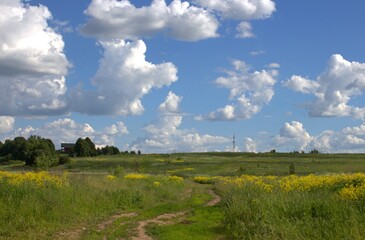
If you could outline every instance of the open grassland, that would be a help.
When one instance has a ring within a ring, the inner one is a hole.
[[[329,175],[318,175],[277,177],[271,176],[266,177],[248,176],[215,179],[218,192],[223,196],[222,206],[224,214],[224,225],[228,239],[364,239],[365,235],[365,174],[333,174]]]
[[[199,175],[218,176],[234,176],[243,174],[250,175],[268,175],[283,176],[288,175],[290,165],[294,164],[295,170],[295,174],[303,175],[312,174],[339,173],[340,172],[348,173],[365,172],[365,154],[311,154],[277,153],[273,154],[267,153],[260,154],[240,153],[179,153],[175,154],[127,155],[107,156],[103,156],[91,158],[74,158],[72,163],[60,167],[59,170],[66,170],[70,172],[81,173],[99,173],[104,174],[115,170],[118,166],[123,168],[127,172],[136,172],[152,174],[162,174],[187,176],[187,177]],[[12,170],[22,169],[22,167],[13,167]]]
[[[365,239],[365,167],[365,154],[283,154],[191,153],[186,154],[152,155],[124,155],[89,158],[74,158],[71,163],[44,171],[26,167],[20,162],[12,162],[0,166],[0,239],[137,239],[144,234],[155,239]],[[221,196],[221,202],[212,206],[205,205],[214,197],[211,188]]]

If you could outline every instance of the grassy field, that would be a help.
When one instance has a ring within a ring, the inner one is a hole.
[[[48,170],[44,172],[24,166],[22,162],[14,161],[0,166],[0,239],[132,239],[145,234],[155,239],[365,239],[365,175],[353,173],[365,173],[365,154],[291,154],[195,153],[185,154],[147,155],[124,155],[87,158],[73,158],[71,163]],[[214,197],[211,193],[212,188],[221,196],[221,200],[216,206],[205,206]]]

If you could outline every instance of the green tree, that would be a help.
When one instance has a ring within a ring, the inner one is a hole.
[[[57,159],[55,156],[55,147],[53,143],[50,139],[41,138],[40,136],[31,136],[28,138],[27,149],[27,156],[25,160],[26,164],[29,165],[40,167],[49,167],[54,165],[57,163]]]
[[[14,159],[16,160],[20,160],[25,161],[29,153],[29,149],[28,142],[24,137],[16,137],[12,142],[12,154]]]
[[[89,137],[86,137],[85,140],[89,146],[90,148],[90,156],[96,156],[97,154],[96,148],[95,145]]]
[[[312,149],[310,152],[310,154],[319,154],[319,150],[315,149]]]
[[[13,159],[13,147],[12,140],[8,139],[6,139],[3,145],[1,152],[1,156],[6,158],[10,160],[11,159]]]
[[[90,147],[87,142],[84,139],[80,138],[79,137],[75,144],[74,149],[75,154],[79,157],[83,157],[90,156]]]
[[[97,151],[95,147],[95,145],[91,140],[91,139],[87,137],[86,139],[80,138],[79,137],[75,144],[74,151],[78,157],[84,157],[95,156],[97,155]]]
[[[101,154],[106,155],[116,155],[120,153],[119,149],[117,147],[113,146],[108,146],[108,145],[100,149]]]

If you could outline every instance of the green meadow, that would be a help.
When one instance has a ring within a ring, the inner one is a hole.
[[[323,154],[269,153],[256,154],[240,153],[177,153],[175,154],[153,154],[104,156],[85,158],[72,158],[70,163],[44,170],[31,168],[18,160],[0,164],[0,239],[143,239],[227,239],[365,239],[365,158],[364,154]]]

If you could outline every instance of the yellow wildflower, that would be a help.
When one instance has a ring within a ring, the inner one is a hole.
[[[113,175],[107,175],[106,178],[107,180],[112,181],[116,179],[117,177]]]
[[[161,184],[161,182],[156,181],[154,183],[153,181],[153,185],[156,187],[159,187]]]
[[[144,174],[132,173],[130,174],[128,174],[123,177],[126,179],[132,180],[145,179],[149,177],[149,176]]]
[[[0,171],[0,179],[4,179],[6,183],[17,186],[24,184],[33,184],[37,186],[38,187],[45,187],[49,185],[51,186],[60,187],[68,185],[68,176],[66,173],[62,176],[52,175],[47,172],[43,171],[39,172],[14,173],[10,172]]]
[[[169,180],[179,182],[183,182],[183,178],[178,176],[169,176]]]

